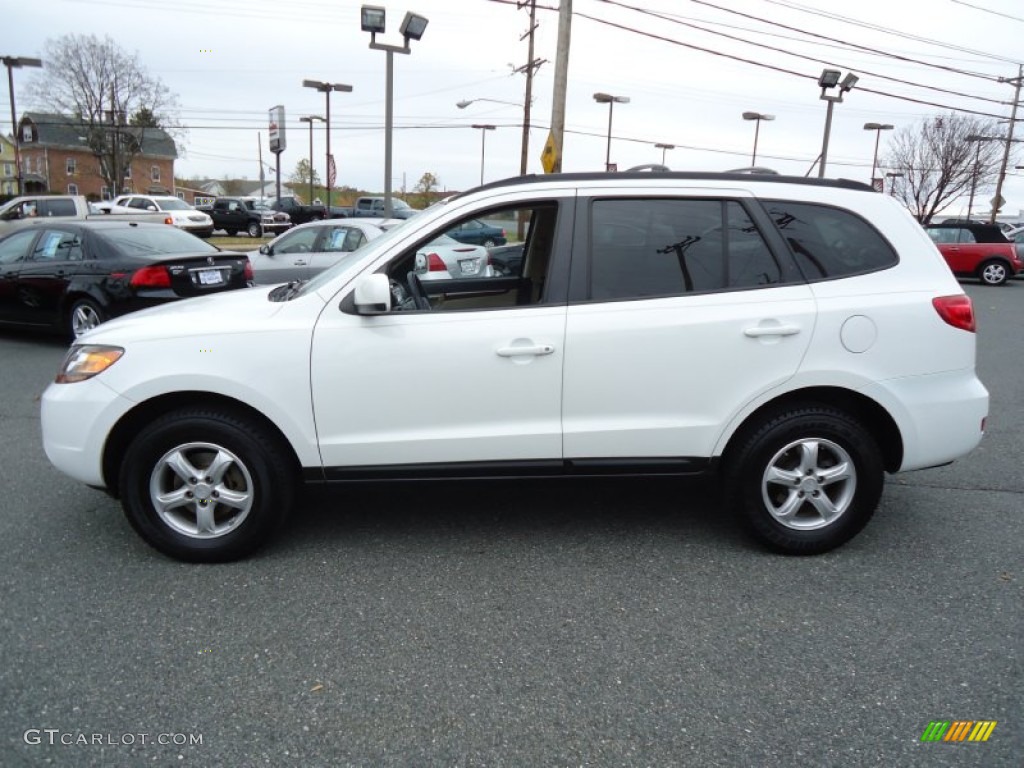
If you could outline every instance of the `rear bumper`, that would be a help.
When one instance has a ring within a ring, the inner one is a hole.
[[[946,464],[965,456],[977,447],[983,436],[983,423],[989,412],[989,393],[972,369],[886,380],[873,385],[863,393],[887,406],[897,423],[903,439],[903,460],[899,471],[909,471]]]

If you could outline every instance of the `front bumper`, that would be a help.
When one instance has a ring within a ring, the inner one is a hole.
[[[41,398],[41,423],[44,452],[56,468],[75,479],[93,487],[106,488],[102,470],[103,451],[110,431],[120,418],[133,406],[133,402],[119,395],[102,383],[101,375],[85,381],[69,384],[50,384]]]

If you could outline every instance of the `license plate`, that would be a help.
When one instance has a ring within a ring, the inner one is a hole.
[[[202,270],[198,272],[199,283],[202,285],[216,285],[223,284],[224,281],[223,276],[220,270],[213,269],[209,270]]]
[[[480,267],[480,259],[476,258],[472,259],[468,259],[460,260],[460,267],[463,274],[478,274]]]

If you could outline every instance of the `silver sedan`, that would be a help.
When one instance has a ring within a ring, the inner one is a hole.
[[[358,219],[332,219],[305,223],[295,227],[254,251],[248,254],[257,284],[266,285],[298,280],[305,280],[333,265],[345,255],[357,249],[367,242],[383,234],[382,230],[373,224],[363,222]]]

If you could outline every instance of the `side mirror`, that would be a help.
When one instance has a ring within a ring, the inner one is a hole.
[[[269,244],[265,244],[259,247],[259,253],[263,255],[272,256],[273,252]]]
[[[391,308],[391,295],[389,279],[385,274],[373,274],[364,277],[357,283],[354,292],[354,301],[356,313],[362,315],[375,315],[389,312]]]
[[[156,211],[159,209],[154,205],[147,205],[146,208],[147,211]]]

